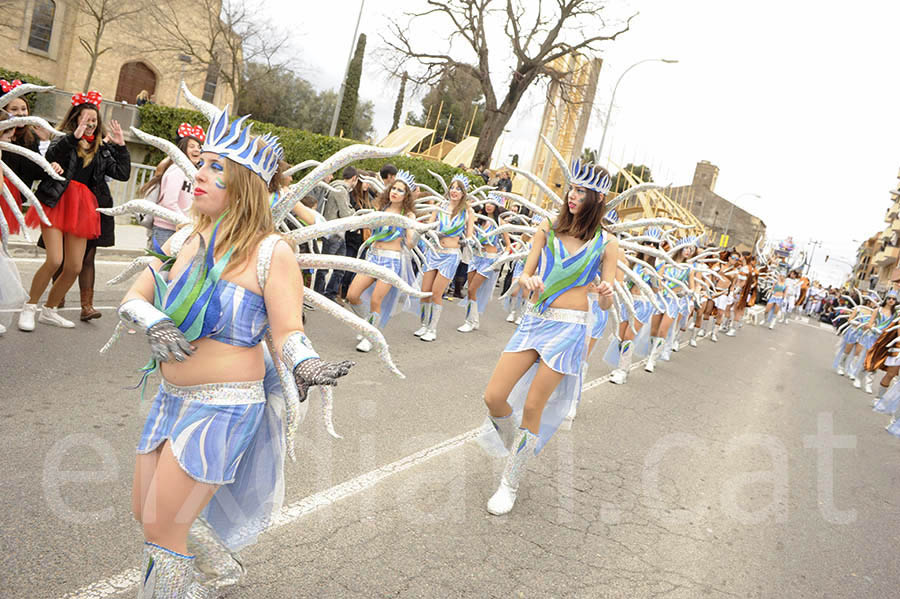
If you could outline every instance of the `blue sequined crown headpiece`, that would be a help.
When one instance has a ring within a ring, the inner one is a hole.
[[[619,215],[615,209],[610,209],[602,218],[611,224],[617,224],[619,221]]]
[[[570,183],[573,185],[584,187],[605,195],[609,193],[612,183],[609,174],[603,169],[590,163],[582,165],[580,160],[575,160],[572,165],[571,170],[572,177]]]
[[[451,178],[450,185],[451,185],[455,182],[459,182],[463,187],[464,191],[468,192],[471,185],[470,181],[465,175],[458,173]]]
[[[644,233],[644,236],[650,237],[656,240],[662,240],[663,232],[658,226],[653,226],[646,229]]]
[[[258,175],[268,184],[278,169],[279,161],[284,157],[284,151],[277,137],[267,134],[257,138],[251,135],[252,124],[242,127],[249,115],[241,117],[229,124],[229,109],[227,105],[224,110],[216,114],[210,125],[202,151],[215,153],[231,160],[247,168]]]
[[[496,205],[502,208],[504,204],[504,197],[495,192],[489,192],[487,196],[488,202]]]
[[[404,182],[407,186],[411,193],[417,191],[418,187],[415,181],[414,175],[410,172],[402,169],[397,172],[396,178]]]
[[[897,299],[898,295],[898,291],[896,289],[892,289],[887,292],[887,293],[885,297],[888,298],[892,297]]]
[[[698,242],[697,236],[688,236],[677,240],[675,244],[676,247],[697,246]]]

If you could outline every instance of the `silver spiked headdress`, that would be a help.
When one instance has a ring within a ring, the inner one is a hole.
[[[224,110],[215,115],[210,125],[206,141],[203,146],[202,151],[215,153],[227,158],[247,168],[257,174],[268,184],[277,170],[284,153],[283,149],[277,137],[267,134],[257,138],[250,134],[252,124],[242,127],[249,115],[243,116],[229,124],[229,108],[227,105]]]
[[[463,186],[464,191],[468,192],[470,187],[471,187],[471,183],[469,179],[464,174],[458,173],[451,178],[450,184],[451,186],[454,182],[458,182]]]
[[[407,186],[411,193],[417,191],[418,187],[415,181],[415,176],[410,172],[402,169],[397,172],[396,178],[404,182]]]
[[[582,165],[581,161],[577,159],[572,163],[570,185],[584,187],[605,195],[609,193],[612,183],[609,174],[603,169],[590,163]]]

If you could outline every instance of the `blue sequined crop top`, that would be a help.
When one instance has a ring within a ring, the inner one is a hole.
[[[482,221],[485,223],[481,227],[483,234],[478,234],[478,242],[483,245],[498,247],[500,236],[495,232],[498,228],[497,225],[492,222]]]
[[[269,326],[264,298],[260,295],[232,282],[220,279],[217,283],[204,319],[203,330],[210,332],[203,336],[229,345],[241,347],[254,347],[262,341]]]
[[[466,212],[461,212],[452,218],[440,211],[437,216],[437,220],[439,224],[437,231],[438,235],[442,237],[464,237],[466,230]]]

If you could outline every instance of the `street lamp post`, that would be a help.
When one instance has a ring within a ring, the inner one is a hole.
[[[595,161],[599,161],[601,157],[607,133],[614,101],[617,89],[623,78],[630,70],[639,65],[648,62],[661,62],[669,64],[676,64],[679,60],[671,59],[652,58],[654,59],[645,59],[637,62],[628,67],[619,77],[615,85],[611,95],[601,139],[600,145],[595,155]]]

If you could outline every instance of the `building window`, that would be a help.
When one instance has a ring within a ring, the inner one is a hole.
[[[49,52],[54,18],[56,10],[56,3],[51,0],[36,0],[33,10],[28,45],[29,48],[44,52]]]
[[[214,102],[217,85],[218,74],[219,68],[217,64],[213,62],[208,66],[202,99],[210,103]]]

